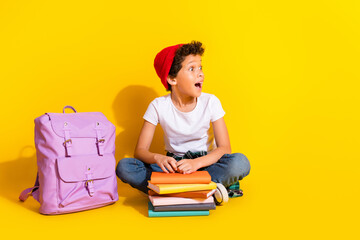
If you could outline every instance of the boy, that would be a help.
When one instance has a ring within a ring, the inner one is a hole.
[[[116,171],[118,176],[123,182],[128,183],[133,187],[147,193],[147,183],[153,171],[171,173],[176,172],[188,174],[198,170],[208,171],[212,179],[218,185],[216,197],[222,195],[222,199],[215,198],[216,203],[226,202],[228,198],[226,188],[248,175],[250,171],[250,165],[248,160],[244,155],[239,153],[231,154],[231,148],[227,129],[223,117],[225,113],[219,100],[213,95],[202,92],[204,77],[202,69],[201,60],[204,50],[202,43],[194,41],[188,44],[181,44],[168,47],[159,52],[155,58],[154,63],[155,70],[166,90],[171,91],[168,95],[157,98],[151,102],[144,116],[144,123],[135,149],[134,158],[126,158],[119,161]],[[163,127],[166,155],[150,152],[149,149],[158,122]],[[213,131],[210,127],[210,121],[212,125]]]

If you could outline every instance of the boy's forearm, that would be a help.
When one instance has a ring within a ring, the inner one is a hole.
[[[225,154],[230,154],[231,152],[231,150],[225,147],[219,147],[215,149],[212,152],[207,155],[196,159],[198,161],[199,167],[200,168],[206,167],[211,165],[215,163]]]
[[[134,157],[148,164],[152,164],[156,163],[156,153],[153,153],[145,149],[136,149],[134,155]]]

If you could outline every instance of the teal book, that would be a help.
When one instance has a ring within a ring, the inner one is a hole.
[[[209,210],[188,211],[167,211],[155,212],[152,204],[150,203],[152,202],[148,202],[148,216],[151,217],[167,217],[186,216],[208,216],[209,214]]]

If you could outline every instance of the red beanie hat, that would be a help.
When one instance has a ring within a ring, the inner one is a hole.
[[[176,45],[165,48],[159,52],[156,56],[154,60],[154,65],[156,72],[167,91],[168,89],[168,85],[167,78],[172,64],[175,56],[176,50],[184,44],[179,44],[177,45]]]

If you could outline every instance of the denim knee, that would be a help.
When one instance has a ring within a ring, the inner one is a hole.
[[[151,172],[150,167],[149,167],[143,162],[135,158],[125,158],[121,160],[120,160],[118,164],[117,163],[116,173],[120,180],[131,185],[133,187],[147,194],[148,188],[147,189],[148,180],[150,180]]]
[[[240,153],[233,153],[235,154],[230,154],[229,163],[229,167],[228,165],[229,171],[229,175],[234,176],[235,178],[235,176],[239,177],[239,180],[243,179],[243,178],[249,174],[250,170],[250,164],[247,158],[244,154]]]
[[[125,159],[121,159],[118,163],[116,169],[116,174],[120,180],[121,179],[123,182],[123,176],[126,176],[127,169],[126,171],[128,164],[129,166],[129,160],[131,159],[127,158],[123,158]]]
[[[139,160],[132,158],[124,158],[118,162],[116,169],[116,174],[119,178],[121,180],[126,183],[132,183],[136,184],[138,180],[139,181],[142,181],[142,179],[138,177],[139,176],[135,173],[138,172],[138,168],[140,167],[137,163]]]

